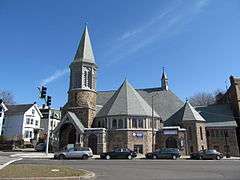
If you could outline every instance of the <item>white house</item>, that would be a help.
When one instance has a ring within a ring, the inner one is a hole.
[[[53,109],[43,108],[41,109],[40,110],[43,116],[41,120],[41,129],[43,129],[42,133],[45,134],[47,134],[48,127],[49,127],[50,135],[51,133],[57,126],[60,122],[61,118],[61,111],[59,110]],[[49,114],[50,112],[50,116]]]
[[[0,98],[0,137],[2,134],[2,127],[5,113],[8,109],[7,108],[4,104],[2,100]]]
[[[3,124],[3,134],[6,139],[11,140],[18,140],[23,139],[25,143],[30,143],[32,139],[33,140],[37,140],[39,135],[39,131],[41,130],[40,126],[42,115],[37,105],[35,104],[23,104],[19,105],[11,105],[7,106],[8,110],[5,115],[5,120]]]

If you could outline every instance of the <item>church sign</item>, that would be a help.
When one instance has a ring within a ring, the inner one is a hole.
[[[133,136],[139,138],[143,138],[144,134],[142,133],[134,133],[136,132],[132,133]]]

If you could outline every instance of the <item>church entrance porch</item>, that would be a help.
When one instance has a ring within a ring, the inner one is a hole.
[[[181,128],[178,126],[173,126],[169,127],[164,127],[156,133],[156,149],[161,148],[178,148],[181,152],[182,155],[186,155],[188,154],[187,149],[187,142],[186,129]]]
[[[60,149],[64,149],[66,148],[68,144],[75,144],[76,142],[76,130],[73,124],[69,123],[65,123],[67,124],[62,125],[60,129],[59,136],[59,147]]]

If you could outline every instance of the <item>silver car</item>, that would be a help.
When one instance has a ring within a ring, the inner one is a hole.
[[[93,156],[93,152],[92,152],[91,148],[87,147],[73,147],[75,148],[71,148],[65,151],[60,152],[56,152],[54,155],[54,158],[57,159],[87,159]]]

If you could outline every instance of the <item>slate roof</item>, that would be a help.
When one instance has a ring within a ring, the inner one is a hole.
[[[207,121],[206,126],[209,127],[214,127],[227,126],[231,126],[236,127],[237,125],[231,108],[229,104],[215,104],[217,105],[212,105],[206,106],[196,107],[196,109],[206,120]]]
[[[148,104],[151,108],[152,100],[152,96],[154,96],[153,107],[157,114],[161,117],[164,122],[168,119],[181,108],[184,104],[173,92],[169,90],[167,91],[159,87],[156,88],[153,88],[137,89],[136,90]],[[113,91],[98,91],[97,94],[97,104],[103,106],[113,95],[116,91],[112,90]]]
[[[35,104],[21,104],[19,105],[7,105],[7,107],[8,111],[6,111],[6,115],[16,115],[23,114]]]
[[[187,100],[186,102],[182,109],[183,109],[183,112],[182,121],[190,121],[194,120],[195,121],[205,121],[205,119],[196,111],[194,107],[192,107],[190,103]]]
[[[193,108],[189,102],[185,102],[185,104],[175,113],[166,121],[165,120],[164,125],[169,126],[174,126],[178,125],[184,121],[205,121],[205,119],[196,111],[194,107]]]
[[[87,26],[86,26],[83,34],[80,41],[76,54],[74,58],[74,62],[85,62],[95,64],[95,60],[92,48],[91,41],[89,35]]]
[[[100,99],[104,101],[105,104],[103,106],[99,111],[97,114],[97,117],[101,117],[118,115],[122,115],[143,116],[152,116],[152,109],[150,106],[142,97],[132,86],[127,80],[125,80],[118,90],[113,94],[111,93],[112,96],[110,97],[105,94],[107,96],[100,98]],[[159,116],[155,111],[154,114],[155,117],[159,117]],[[98,95],[98,104],[99,106],[99,93]]]
[[[68,111],[67,113],[71,118],[74,122],[81,132],[84,132],[84,126],[83,125],[75,114],[75,113]]]

